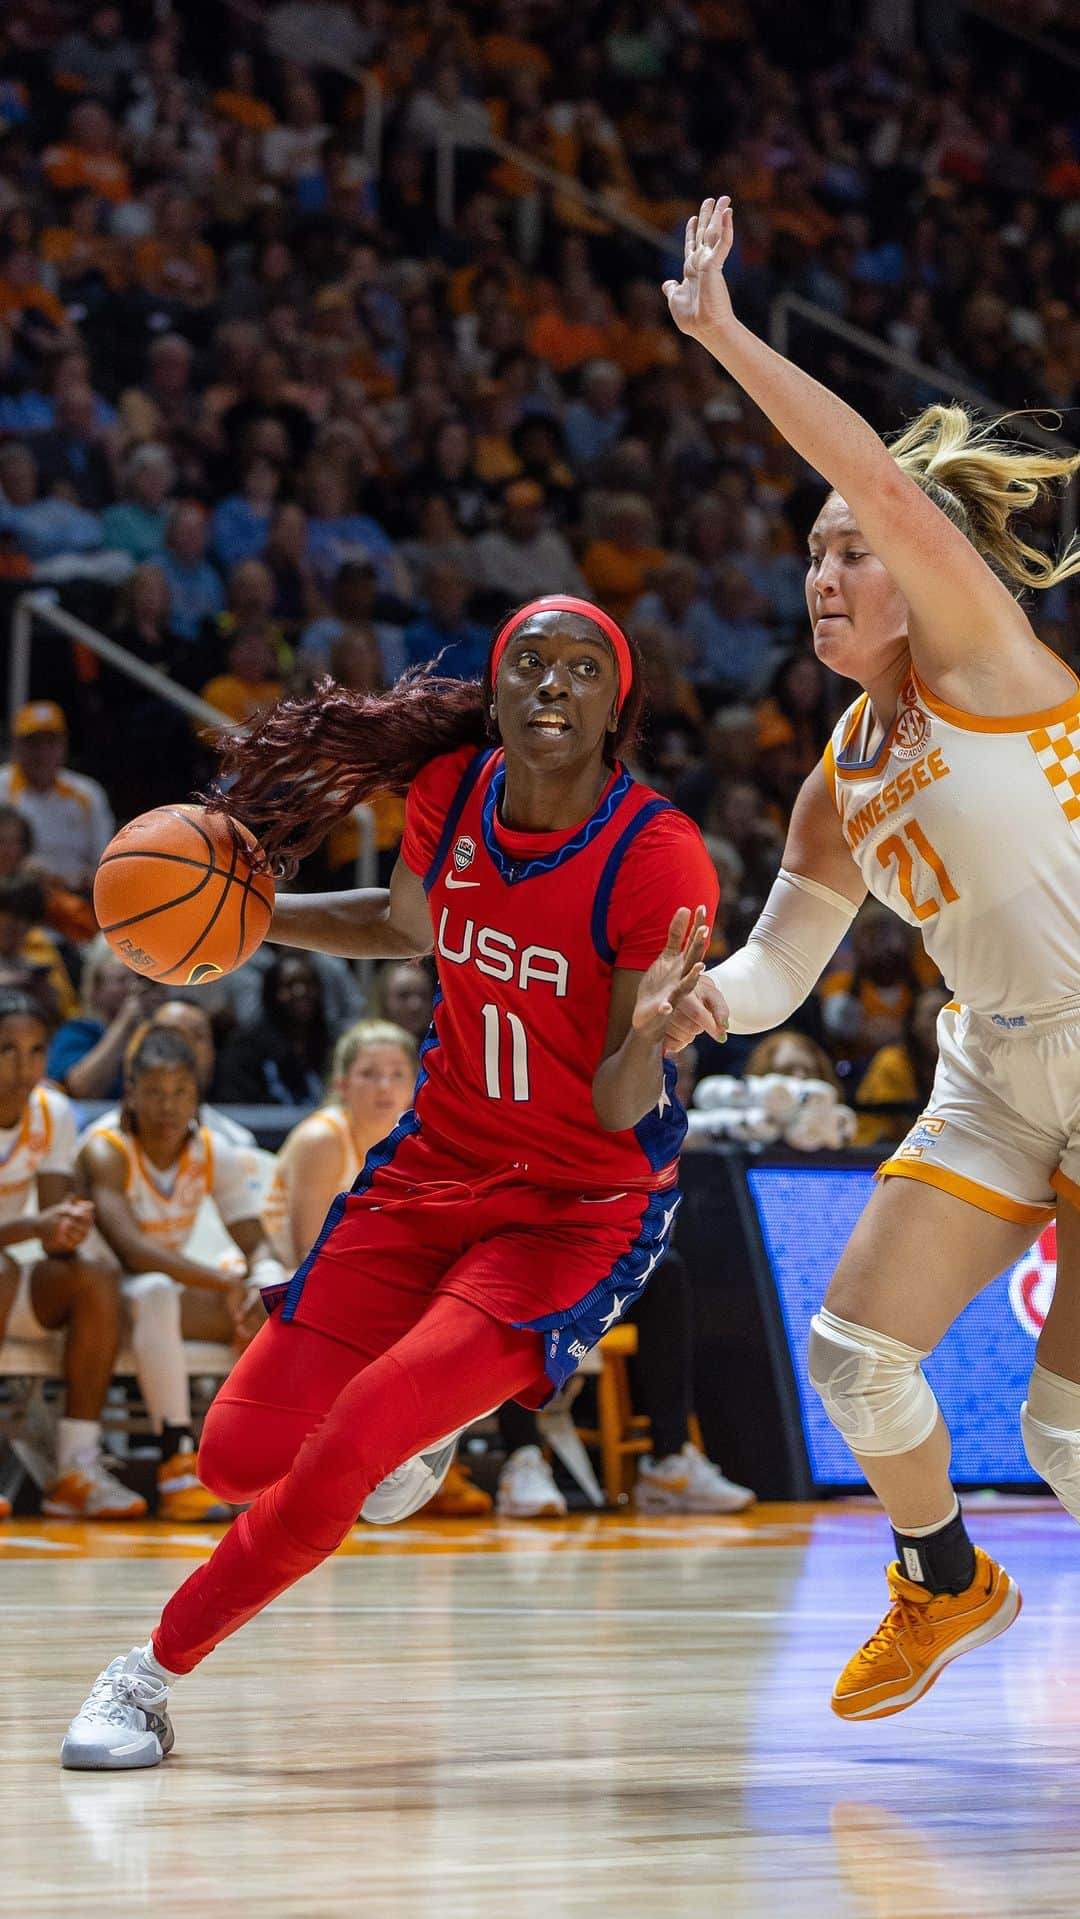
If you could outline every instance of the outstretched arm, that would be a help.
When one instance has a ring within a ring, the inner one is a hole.
[[[432,951],[431,923],[426,898],[419,878],[399,857],[392,872],[389,888],[371,888],[321,894],[278,894],[268,936],[274,943],[350,957],[415,958]]]
[[[843,400],[768,346],[735,317],[722,270],[733,241],[733,216],[729,197],[708,198],[687,224],[683,279],[663,285],[675,324],[707,349],[773,423],[788,442],[845,499],[869,545],[894,577],[911,610],[913,655],[931,676],[969,658],[990,639],[1037,653],[1037,642],[1019,605],[966,538],[899,467],[876,432]]]

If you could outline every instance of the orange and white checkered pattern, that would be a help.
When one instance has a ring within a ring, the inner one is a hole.
[[[1028,737],[1036,758],[1058,799],[1067,820],[1074,822],[1080,819],[1080,716],[1032,731]]]

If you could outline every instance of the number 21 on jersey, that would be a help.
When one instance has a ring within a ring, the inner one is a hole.
[[[877,861],[886,870],[895,862],[899,887],[905,901],[919,922],[924,922],[938,913],[943,905],[957,902],[959,895],[939,854],[915,820],[906,823],[901,833],[889,835],[877,848]],[[919,874],[917,879],[912,847],[919,861]],[[927,890],[927,873],[932,876]]]

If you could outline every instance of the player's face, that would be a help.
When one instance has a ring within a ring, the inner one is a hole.
[[[561,771],[602,756],[604,745],[617,724],[618,677],[613,652],[592,622],[576,615],[545,613],[530,618],[508,642],[499,666],[493,709],[507,757],[517,757],[536,770]]]
[[[0,1021],[0,1125],[14,1125],[25,1106],[33,1088],[44,1075],[47,1037],[44,1023],[33,1018],[16,1015]]]
[[[184,1066],[159,1066],[146,1069],[138,1075],[129,1089],[127,1103],[140,1138],[161,1145],[175,1144],[177,1152],[196,1118],[198,1105],[198,1091],[193,1074]]]
[[[908,609],[906,600],[879,558],[870,550],[847,503],[836,493],[830,495],[810,532],[806,595],[817,656],[834,672],[866,684],[887,667],[907,642]]]
[[[401,1048],[391,1044],[378,1044],[360,1048],[341,1084],[343,1101],[355,1122],[362,1126],[376,1125],[387,1132],[411,1103],[415,1072]]]

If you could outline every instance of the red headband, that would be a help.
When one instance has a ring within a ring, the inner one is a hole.
[[[513,614],[500,630],[493,644],[490,663],[491,680],[494,685],[502,655],[513,634],[532,616],[547,612],[566,612],[585,618],[599,628],[612,646],[616,659],[618,679],[617,709],[620,713],[633,683],[633,662],[625,635],[613,619],[601,609],[588,601],[573,596],[551,595],[537,598]]]

